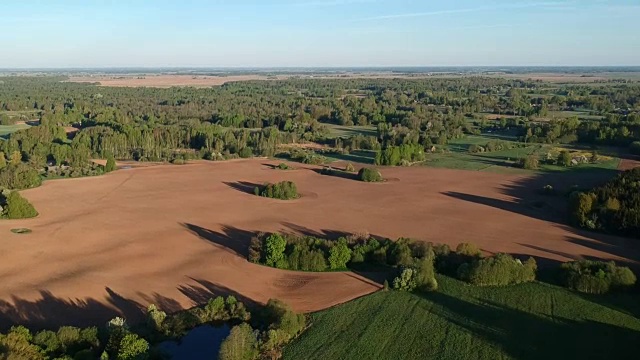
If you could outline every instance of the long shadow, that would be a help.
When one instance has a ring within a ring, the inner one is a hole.
[[[39,299],[29,300],[16,297],[12,297],[11,302],[0,300],[0,328],[3,332],[13,325],[23,325],[33,330],[50,329],[65,325],[84,327],[99,324],[104,324],[111,319],[117,316],[125,317],[129,322],[136,322],[142,320],[144,315],[143,308],[139,303],[123,297],[107,287],[105,288],[107,304],[91,298],[83,299],[67,299],[55,296],[49,291],[41,290]]]
[[[327,168],[319,169],[316,168],[310,169],[314,172],[318,174],[328,176],[342,178],[350,180],[358,180],[358,177],[356,173],[349,172],[342,170],[334,168],[330,168],[326,167]]]
[[[249,244],[252,236],[258,233],[239,229],[231,226],[227,226],[223,225],[220,232],[215,231],[201,227],[197,225],[186,223],[181,223],[181,225],[201,239],[214,244],[218,245],[231,251],[238,255],[246,258],[248,255]]]
[[[513,358],[522,359],[581,359],[634,358],[638,351],[638,331],[590,320],[580,321],[558,318],[548,318],[539,316],[493,302],[473,303],[439,292],[434,292],[423,296],[436,304],[432,311],[438,315],[479,337],[497,346]]]
[[[463,193],[452,191],[442,193],[447,196],[456,199],[484,205],[538,219],[558,224],[564,230],[576,236],[567,236],[567,241],[579,245],[624,259],[631,265],[640,267],[640,242],[602,233],[589,231],[568,226],[567,206],[569,193],[576,188],[584,189],[593,187],[605,182],[617,174],[618,170],[596,169],[573,172],[545,172],[517,179],[511,183],[502,186],[500,192],[514,200],[506,200],[467,193]],[[531,245],[529,248],[569,258],[582,258],[584,254],[560,254],[549,249],[541,249]],[[543,194],[542,190],[545,185],[551,185],[557,195],[551,196]]]
[[[233,290],[226,287],[207,280],[193,278],[189,277],[199,285],[182,285],[178,287],[178,290],[186,296],[196,304],[204,304],[214,297],[221,296],[225,297],[232,296],[243,303],[249,308],[255,308],[259,307],[259,303]]]
[[[239,181],[237,182],[222,182],[226,185],[238,191],[250,194],[252,194],[253,196],[255,188],[258,187],[262,186],[264,184],[260,184],[249,182],[243,181]]]

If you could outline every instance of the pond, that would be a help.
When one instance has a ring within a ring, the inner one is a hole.
[[[226,325],[218,327],[209,325],[205,325],[193,329],[178,341],[166,341],[159,344],[158,349],[169,355],[172,360],[189,360],[193,359],[212,360],[217,359],[220,347],[222,342],[230,333],[230,328]]]

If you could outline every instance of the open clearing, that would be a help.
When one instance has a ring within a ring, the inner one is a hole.
[[[345,232],[368,232],[373,235],[394,238],[403,236],[455,245],[461,242],[474,242],[486,251],[533,255],[549,261],[564,261],[579,257],[609,258],[631,263],[640,258],[638,249],[631,240],[581,231],[555,222],[562,217],[563,197],[544,197],[535,193],[547,182],[559,190],[570,186],[578,179],[586,184],[602,180],[602,174],[581,173],[577,176],[558,174],[511,175],[420,167],[404,168],[382,168],[382,174],[391,181],[379,184],[369,184],[342,178],[319,175],[309,166],[296,164],[297,170],[277,171],[266,165],[279,163],[262,159],[220,162],[201,162],[183,166],[171,165],[121,170],[102,177],[48,181],[41,187],[22,192],[40,212],[39,218],[27,220],[8,220],[0,222],[0,241],[3,257],[0,267],[0,322],[19,321],[26,325],[96,324],[120,313],[135,318],[140,306],[155,303],[170,312],[205,301],[214,294],[233,294],[244,300],[263,302],[275,297],[290,303],[297,311],[316,311],[370,293],[380,287],[363,277],[352,273],[305,273],[285,271],[248,263],[242,254],[251,234],[257,231],[283,231],[332,236]],[[304,197],[293,202],[260,198],[248,193],[254,184],[293,180]],[[13,228],[29,228],[33,233],[20,235],[10,233]]]

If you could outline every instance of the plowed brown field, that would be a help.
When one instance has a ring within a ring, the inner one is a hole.
[[[0,222],[0,247],[3,251],[0,266],[0,322],[18,321],[35,325],[96,323],[120,313],[135,317],[139,307],[153,302],[170,311],[191,306],[215,294],[233,294],[245,300],[264,302],[273,297],[282,299],[301,312],[319,310],[374,291],[380,287],[365,277],[351,273],[304,273],[279,270],[249,263],[242,254],[252,233],[258,231],[281,231],[334,235],[344,232],[367,232],[373,235],[394,238],[403,236],[455,245],[460,242],[474,242],[485,250],[534,255],[551,261],[566,260],[582,256],[634,261],[639,253],[623,239],[580,232],[553,221],[558,209],[551,199],[548,207],[540,209],[529,204],[527,188],[538,190],[538,183],[555,180],[487,173],[423,168],[384,168],[381,173],[391,181],[379,184],[369,184],[347,179],[320,175],[304,165],[295,164],[296,170],[284,171],[271,169],[266,160],[254,159],[219,163],[204,162],[183,166],[167,165],[120,170],[103,177],[48,181],[41,187],[22,192],[41,213],[37,219]],[[293,201],[282,201],[257,197],[246,192],[254,183],[294,180],[304,197]],[[23,235],[11,234],[10,228],[32,228],[32,234]]]

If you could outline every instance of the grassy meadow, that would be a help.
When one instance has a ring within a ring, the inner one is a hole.
[[[595,358],[628,359],[636,358],[640,347],[640,305],[636,295],[618,294],[599,296],[586,296],[556,286],[538,282],[502,288],[484,288],[472,286],[446,276],[438,276],[439,291],[422,295],[394,291],[380,292],[311,315],[311,327],[284,350],[284,359],[552,359],[581,359]]]

